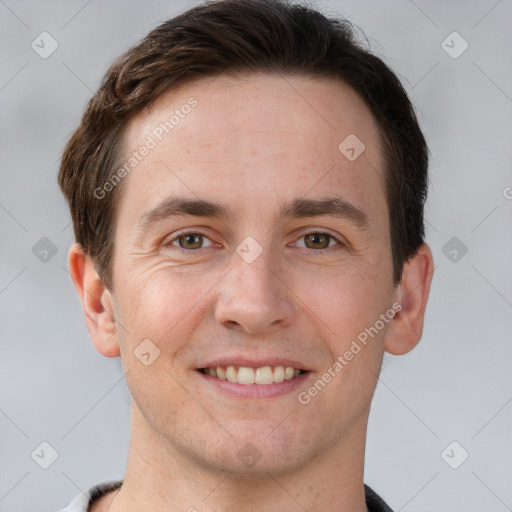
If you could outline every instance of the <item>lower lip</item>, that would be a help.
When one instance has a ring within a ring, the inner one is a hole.
[[[282,382],[265,385],[257,384],[243,384],[235,383],[205,374],[199,371],[196,371],[200,378],[205,379],[205,382],[215,387],[220,391],[236,397],[254,399],[262,399],[276,397],[292,392],[304,384],[305,380],[309,378],[311,372],[305,372],[294,378]]]

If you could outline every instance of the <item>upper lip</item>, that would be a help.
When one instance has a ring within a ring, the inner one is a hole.
[[[290,367],[306,371],[310,370],[305,365],[295,360],[277,356],[273,356],[258,358],[253,358],[242,356],[224,356],[221,358],[211,360],[198,367],[201,368],[208,368],[232,366],[239,367],[243,367],[258,368],[268,366],[273,367],[277,366]]]

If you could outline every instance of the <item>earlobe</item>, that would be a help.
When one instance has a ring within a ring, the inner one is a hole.
[[[73,283],[81,301],[87,327],[96,350],[106,357],[120,357],[120,350],[117,325],[112,294],[106,288],[99,277],[92,261],[83,251],[82,247],[78,243],[74,243],[71,247],[68,254],[68,264]]]
[[[420,341],[422,334],[424,317],[434,268],[431,250],[426,244],[422,244],[415,255],[405,264],[401,283],[397,289],[398,295],[397,300],[401,302],[402,308],[395,316],[391,322],[386,337],[385,351],[394,355],[402,355],[412,350]]]

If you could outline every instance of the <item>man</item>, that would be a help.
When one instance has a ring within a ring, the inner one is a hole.
[[[426,194],[428,151],[412,107],[398,79],[384,63],[355,43],[349,23],[329,19],[307,7],[268,0],[228,0],[203,4],[161,25],[112,65],[65,150],[58,180],[71,208],[76,240],[67,259],[95,348],[106,357],[120,357],[133,401],[129,456],[125,480],[101,484],[78,497],[66,511],[293,511],[298,510],[352,512],[392,510],[363,481],[366,426],[384,352],[406,354],[420,341],[433,268],[432,253],[424,242],[423,209]]]

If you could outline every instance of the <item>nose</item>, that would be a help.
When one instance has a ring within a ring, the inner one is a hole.
[[[293,292],[286,286],[284,273],[272,266],[269,250],[264,250],[255,260],[249,263],[237,254],[234,254],[232,263],[233,267],[219,284],[219,294],[216,306],[215,317],[218,322],[231,329],[235,328],[253,334],[282,329],[291,323],[295,309],[292,302]]]

